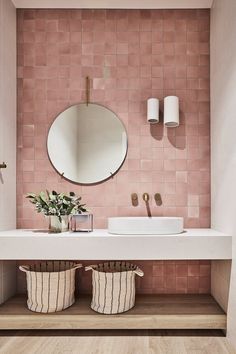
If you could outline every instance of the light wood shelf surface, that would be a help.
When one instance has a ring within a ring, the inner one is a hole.
[[[23,296],[14,297],[0,306],[0,329],[226,329],[226,315],[222,309],[210,295],[184,295],[138,295],[136,301],[136,306],[128,312],[117,315],[107,315],[99,314],[90,309],[91,296],[86,296],[80,297],[73,306],[61,312],[50,314],[41,314],[29,311],[26,304],[26,298]]]

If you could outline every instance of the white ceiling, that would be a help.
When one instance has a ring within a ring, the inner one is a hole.
[[[213,0],[11,0],[17,8],[79,8],[83,9],[88,8],[99,9],[97,8],[118,9],[174,9],[209,8],[212,6]]]

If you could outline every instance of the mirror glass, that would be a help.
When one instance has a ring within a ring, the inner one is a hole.
[[[124,161],[127,153],[127,134],[124,125],[114,113],[101,105],[89,103],[90,104],[78,104],[70,107],[58,115],[49,130],[47,143],[48,153],[51,163],[58,172],[66,178],[74,182],[81,184],[92,184],[104,181],[116,173]]]

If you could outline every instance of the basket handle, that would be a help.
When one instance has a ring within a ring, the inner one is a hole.
[[[72,269],[78,269],[83,267],[83,265],[81,264],[75,264]]]
[[[27,265],[23,265],[19,266],[19,268],[22,272],[26,272],[29,271],[29,266]]]
[[[144,272],[138,267],[134,270],[134,273],[141,277],[145,276],[144,275]]]
[[[19,269],[23,272],[25,272],[29,271],[29,266],[27,265],[23,265],[19,266]],[[76,269],[81,268],[84,266],[81,264],[76,264],[70,269]]]
[[[86,266],[85,269],[85,271],[93,270],[95,266],[96,265],[89,265],[91,266]]]

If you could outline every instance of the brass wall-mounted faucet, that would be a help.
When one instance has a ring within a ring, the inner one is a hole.
[[[162,198],[160,193],[155,193],[154,198],[157,206],[161,206],[162,204]],[[131,196],[132,205],[134,206],[138,206],[138,194],[136,193],[132,193]],[[142,198],[147,205],[150,199],[150,197],[148,193],[143,193]]]
[[[145,203],[146,208],[148,217],[151,217],[152,215],[149,203],[149,200],[150,198],[148,193],[144,193],[142,197]]]

